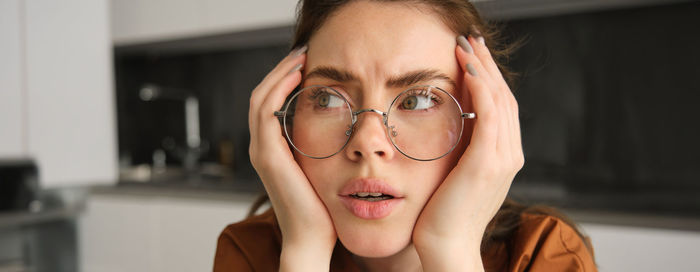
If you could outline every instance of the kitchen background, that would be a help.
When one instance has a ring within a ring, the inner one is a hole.
[[[289,50],[295,0],[255,1],[72,0],[58,4],[38,1],[0,0],[0,97],[0,197],[0,271],[210,271],[217,237],[226,224],[241,220],[262,188],[248,160],[248,98],[252,89]],[[525,202],[556,205],[572,216],[592,238],[600,271],[691,271],[700,264],[693,251],[700,243],[700,134],[695,103],[700,100],[700,35],[700,1],[621,0],[611,1],[491,0],[475,2],[486,17],[502,24],[507,41],[524,40],[524,45],[510,58],[510,66],[521,75],[512,87],[519,101],[526,164],[515,180],[510,196]]]

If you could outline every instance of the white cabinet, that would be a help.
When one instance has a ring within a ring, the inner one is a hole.
[[[108,0],[68,0],[64,1],[25,1],[26,73],[27,82],[26,91],[28,114],[28,153],[38,161],[42,186],[51,187],[68,185],[112,183],[116,181],[117,167],[114,97],[112,76],[111,45],[109,33]]]
[[[111,0],[112,36],[114,44],[123,45],[150,42],[173,39],[194,37],[212,34],[293,25],[297,0],[271,0],[265,1],[247,0]]]
[[[39,167],[41,185],[48,188],[71,185],[112,183],[116,181],[117,171],[115,118],[109,21],[108,0],[77,0],[55,1],[19,0],[0,0],[0,102],[0,158],[27,157],[35,159]]]
[[[250,195],[228,196],[223,193],[208,193],[213,196],[184,197],[148,194],[147,192],[140,195],[133,193],[97,193],[90,196],[85,213],[80,217],[79,228],[80,268],[84,271],[147,271],[151,272],[168,271],[211,271],[218,236],[225,226],[244,218],[254,198]],[[612,225],[595,223],[581,223],[581,229],[592,238],[596,261],[601,271],[696,271],[700,264],[697,254],[697,248],[700,243],[700,232]]]
[[[242,220],[245,216],[254,198],[253,196],[237,196],[202,198],[188,198],[169,196],[114,194],[98,194],[90,195],[86,211],[81,217],[79,224],[80,267],[85,271],[147,271],[151,272],[202,271],[211,271],[218,237],[224,227],[231,223]]]
[[[26,156],[26,143],[24,137],[23,116],[26,109],[25,101],[22,90],[22,58],[23,54],[22,50],[21,31],[21,11],[20,0],[0,0],[0,159],[14,158]]]
[[[697,256],[697,249],[700,244],[700,232],[650,228],[608,225],[584,223],[580,227],[591,237],[595,253],[596,262],[600,271],[634,271],[638,272],[671,271],[696,271],[700,264],[700,260]],[[687,219],[693,221],[697,224],[697,220]]]

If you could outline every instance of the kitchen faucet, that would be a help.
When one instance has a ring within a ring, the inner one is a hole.
[[[165,87],[154,84],[148,83],[141,87],[139,95],[142,101],[169,100],[184,101],[185,113],[185,125],[187,146],[184,151],[176,152],[177,156],[181,157],[184,169],[191,175],[197,168],[197,163],[203,152],[202,143],[200,136],[199,117],[199,103],[198,99],[191,91],[175,88]]]

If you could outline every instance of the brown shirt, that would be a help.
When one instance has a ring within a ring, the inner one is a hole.
[[[481,254],[486,271],[597,271],[592,255],[587,249],[583,241],[573,228],[556,217],[546,215],[522,214],[520,225],[516,230],[511,241],[496,244]],[[274,214],[271,209],[264,213],[226,227],[219,237],[214,263],[214,271],[278,271],[281,248],[281,233]],[[331,258],[330,271],[360,271],[352,259],[352,255],[338,242]]]

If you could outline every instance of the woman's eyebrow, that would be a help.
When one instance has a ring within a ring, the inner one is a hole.
[[[433,69],[422,69],[408,72],[397,76],[392,76],[386,83],[387,87],[408,87],[415,84],[423,82],[438,81],[444,81],[449,84],[454,88],[456,85],[455,81],[445,74]]]
[[[457,87],[455,81],[445,74],[433,69],[421,69],[390,77],[386,83],[386,87],[408,87],[417,83],[435,81],[443,81],[449,84],[453,87]],[[354,81],[358,81],[359,77],[348,71],[328,66],[319,66],[310,71],[306,76],[307,79],[316,77],[330,79],[342,83]]]
[[[328,66],[319,66],[314,69],[306,75],[306,79],[317,77],[330,79],[339,82],[344,83],[342,82],[358,81],[358,77],[351,73],[351,72],[332,67]]]

